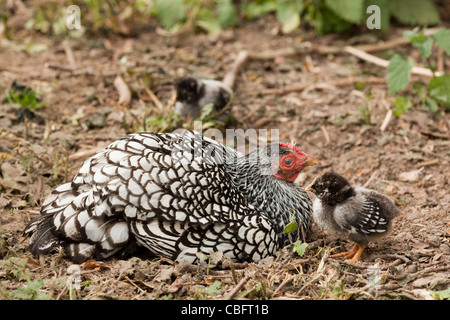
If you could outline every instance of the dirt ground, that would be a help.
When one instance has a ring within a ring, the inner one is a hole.
[[[296,182],[304,186],[323,170],[334,170],[346,176],[352,183],[364,185],[387,194],[401,210],[402,214],[395,222],[392,233],[378,242],[370,244],[357,264],[350,264],[329,256],[352,244],[324,233],[315,226],[303,256],[294,255],[290,247],[281,250],[278,256],[258,264],[217,262],[216,266],[179,264],[163,259],[142,256],[124,260],[113,259],[74,266],[59,253],[41,257],[31,257],[22,232],[29,219],[39,213],[40,204],[55,187],[72,178],[93,149],[104,146],[128,133],[141,130],[146,117],[172,112],[169,106],[175,79],[183,74],[221,80],[230,69],[241,50],[260,52],[294,47],[309,41],[313,45],[345,45],[375,43],[382,37],[377,33],[317,37],[310,33],[299,30],[287,36],[281,34],[274,17],[244,23],[235,30],[228,30],[217,36],[199,35],[169,37],[154,29],[130,39],[116,37],[73,40],[64,43],[55,39],[37,37],[32,40],[48,49],[34,53],[14,49],[10,42],[0,45],[0,93],[4,92],[15,78],[32,88],[39,87],[43,99],[51,102],[21,120],[20,108],[4,102],[0,109],[0,150],[5,156],[1,162],[0,187],[0,299],[225,299],[243,278],[244,282],[233,298],[238,299],[429,299],[436,296],[435,292],[448,289],[450,282],[450,118],[448,113],[433,115],[421,109],[419,102],[399,117],[393,116],[383,131],[381,126],[394,99],[388,93],[385,81],[386,70],[347,54],[308,52],[247,61],[236,77],[232,128],[279,129],[281,140],[292,141],[319,160],[319,166],[307,168]],[[131,106],[121,105],[113,80],[120,74],[133,91]],[[79,286],[71,287],[70,274],[74,268],[80,271]],[[388,34],[386,40],[401,37],[402,31],[399,27]],[[390,51],[412,53],[411,47],[403,46]],[[364,119],[359,106],[370,111],[370,119]],[[425,83],[423,78],[414,75],[412,80]],[[450,71],[450,59],[446,59],[445,69]],[[159,110],[155,101],[160,101],[164,108]],[[411,94],[411,85],[405,94]]]

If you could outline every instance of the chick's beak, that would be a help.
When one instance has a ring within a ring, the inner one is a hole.
[[[313,187],[317,179],[316,177],[305,189],[305,191],[309,191],[314,193]]]

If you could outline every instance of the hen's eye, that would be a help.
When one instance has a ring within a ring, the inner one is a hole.
[[[292,159],[288,158],[284,160],[284,164],[287,166],[290,166],[292,163]]]

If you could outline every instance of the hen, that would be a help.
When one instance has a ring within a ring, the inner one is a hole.
[[[133,253],[137,247],[144,247],[154,254],[176,260],[186,260],[192,263],[197,259],[196,253],[222,251],[224,255],[238,261],[257,261],[274,253],[289,240],[283,231],[290,220],[293,210],[299,229],[293,234],[298,237],[301,231],[307,233],[311,226],[310,215],[312,204],[306,192],[293,182],[303,168],[315,164],[317,159],[307,155],[294,145],[282,143],[271,143],[245,155],[214,140],[204,137],[193,130],[182,133],[144,133],[133,134],[116,141],[86,160],[73,180],[56,188],[43,203],[40,215],[30,221],[24,232],[31,236],[29,249],[34,255],[47,253],[57,246],[62,246],[69,258],[78,263],[91,258],[102,259],[115,255],[124,257]]]

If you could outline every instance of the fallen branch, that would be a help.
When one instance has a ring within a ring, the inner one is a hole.
[[[375,56],[367,53],[367,52],[361,50],[351,46],[345,46],[344,51],[357,57],[365,61],[387,68],[389,64],[389,61]],[[433,73],[431,69],[420,67],[414,67],[411,69],[411,73],[428,77],[440,76],[444,73],[440,72],[435,72]]]

